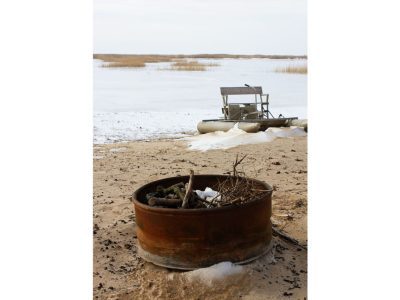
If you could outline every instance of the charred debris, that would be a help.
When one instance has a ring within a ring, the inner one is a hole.
[[[254,186],[254,182],[247,177],[244,172],[240,172],[236,169],[246,157],[246,155],[239,159],[237,155],[232,170],[224,180],[219,180],[213,188],[208,187],[203,191],[193,189],[195,178],[193,170],[190,170],[189,182],[182,182],[166,187],[160,185],[156,187],[156,190],[146,194],[145,204],[155,207],[184,209],[214,208],[235,205],[241,205],[250,201],[254,201],[265,197],[265,193],[269,193],[272,191],[258,189]]]

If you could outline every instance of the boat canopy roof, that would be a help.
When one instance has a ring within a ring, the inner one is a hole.
[[[237,95],[254,94],[258,94],[262,95],[262,87],[260,86],[256,86],[254,87],[222,87],[220,88],[222,97],[223,96],[228,95]]]

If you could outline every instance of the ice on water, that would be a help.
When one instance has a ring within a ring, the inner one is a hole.
[[[191,150],[207,151],[214,149],[228,149],[239,145],[254,144],[270,142],[278,138],[287,138],[299,136],[306,136],[307,134],[303,128],[292,126],[288,128],[269,128],[265,131],[261,131],[256,133],[248,133],[238,128],[238,122],[234,127],[226,132],[220,131],[183,138],[188,142],[189,148]]]
[[[270,93],[270,109],[276,116],[282,113],[285,117],[295,116],[306,119],[306,85],[307,75],[277,73],[273,71],[276,67],[306,63],[301,60],[244,59],[236,60],[232,59],[208,60],[203,59],[198,61],[217,63],[221,65],[202,72],[174,71],[162,70],[168,67],[169,63],[148,64],[145,68],[102,68],[103,61],[94,60],[94,143],[98,144],[124,141],[176,137],[181,137],[196,132],[197,123],[203,119],[214,119],[221,116],[221,99],[219,87],[224,86],[240,86],[246,83],[253,85],[262,85],[264,93]],[[253,96],[232,96],[232,100],[240,102],[252,101]]]

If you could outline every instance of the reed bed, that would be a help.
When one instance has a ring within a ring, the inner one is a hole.
[[[193,62],[193,59],[225,59],[223,58],[240,59],[263,58],[270,59],[306,59],[306,56],[280,55],[262,55],[258,54],[252,55],[219,54],[204,54],[182,55],[183,54],[175,55],[164,55],[150,54],[146,55],[138,54],[94,54],[92,58],[102,60],[106,63],[102,67],[129,67],[134,68],[145,67],[147,63],[172,62],[186,61]],[[218,64],[203,64],[203,67],[192,64],[191,67],[187,62],[185,66],[175,66],[175,70],[189,70],[202,71],[204,66],[204,70],[208,66],[213,66]]]
[[[214,67],[219,65],[220,64],[212,63],[201,63],[195,60],[178,60],[173,63],[172,63],[170,67],[163,70],[182,71],[206,71],[208,66],[209,67]]]
[[[287,73],[300,74],[307,74],[307,65],[288,65],[290,66],[283,67],[279,67],[275,69],[275,72]]]
[[[102,60],[107,63],[102,65],[105,67],[130,67],[132,68],[145,67],[147,63],[151,63],[168,62],[173,61],[174,58],[161,55],[127,55],[105,54],[96,54],[92,57]]]
[[[107,63],[102,65],[102,67],[111,68],[138,68],[145,67],[146,65],[143,61],[129,60],[118,60],[120,61],[115,61]]]

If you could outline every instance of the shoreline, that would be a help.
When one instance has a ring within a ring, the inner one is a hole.
[[[196,136],[196,134],[187,134],[187,135],[179,137],[158,137],[143,139],[131,140],[127,140],[115,141],[108,143],[102,143],[98,144],[93,141],[93,147],[99,147],[103,145],[123,144],[133,143],[140,142],[148,142],[167,141],[174,141],[187,137]]]
[[[129,143],[138,142],[145,141],[143,142],[160,141],[169,141],[180,140],[185,138],[190,137],[201,135],[198,130],[194,130],[190,132],[189,131],[183,132],[173,133],[170,135],[178,135],[176,136],[157,136],[146,138],[131,140],[125,140],[113,141],[109,143],[96,143],[93,139],[93,147],[104,145]],[[304,124],[299,123],[298,125],[293,125],[301,128],[303,127],[304,128]],[[307,119],[302,119],[297,121],[305,121],[306,123],[307,124]],[[286,128],[290,128],[288,127],[283,127]],[[307,125],[305,125],[306,127],[307,129]]]

